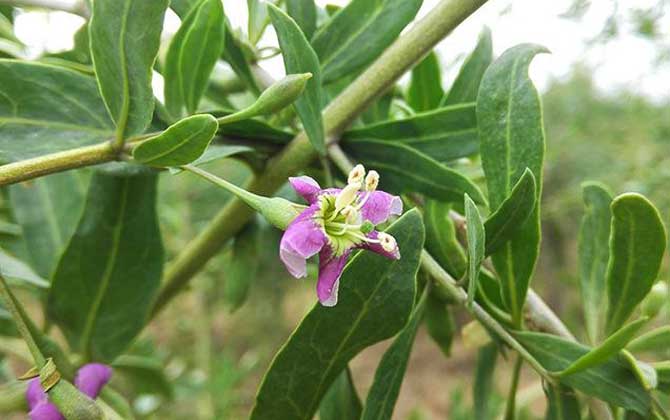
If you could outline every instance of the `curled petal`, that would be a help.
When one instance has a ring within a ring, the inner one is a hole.
[[[368,194],[370,194],[361,209],[361,214],[364,220],[368,220],[375,225],[385,222],[392,215],[401,215],[403,208],[403,204],[400,198],[382,191],[375,191]]]
[[[317,285],[317,295],[320,302],[323,306],[331,307],[336,305],[338,298],[339,280],[350,253],[349,249],[340,257],[333,255],[331,248],[328,246],[321,251],[319,258],[319,275]]]
[[[360,244],[360,248],[366,249],[370,251],[374,252],[378,254],[394,260],[400,259],[400,253],[399,249],[397,245],[393,251],[389,252],[384,249],[381,244],[377,243],[365,243],[361,245]],[[378,237],[378,232],[374,230],[367,235],[368,239],[369,238],[376,241]]]
[[[289,182],[295,192],[305,199],[309,204],[313,204],[317,199],[321,191],[321,188],[317,182],[312,178],[308,176],[301,176],[299,177],[290,177]]]
[[[318,205],[313,205],[309,207],[293,220],[284,233],[280,243],[280,256],[288,271],[296,278],[304,277],[306,274],[306,260],[319,252],[327,241],[327,239],[322,229],[312,218],[318,209]]]
[[[39,402],[29,413],[30,420],[64,420],[64,418],[58,410],[54,404],[47,401]]]
[[[47,401],[47,394],[43,390],[41,386],[39,376],[30,380],[26,392],[26,398],[28,405],[29,409],[33,409],[39,404]]]
[[[103,387],[111,380],[112,370],[109,366],[98,363],[91,363],[85,365],[78,370],[74,383],[78,389],[90,398],[95,399],[98,395]]]

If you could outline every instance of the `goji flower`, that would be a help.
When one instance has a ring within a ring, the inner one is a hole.
[[[388,220],[391,215],[398,215],[402,213],[402,202],[399,197],[377,190],[380,175],[375,171],[369,171],[366,177],[363,165],[357,165],[349,174],[347,187],[340,189],[322,189],[314,179],[306,176],[289,178],[289,181],[294,190],[308,202],[309,206],[290,223],[283,236],[280,245],[280,257],[290,273],[297,278],[306,277],[306,260],[319,253],[319,272],[317,286],[317,296],[323,306],[334,306],[337,302],[339,280],[345,265],[352,251],[358,249],[367,249],[391,259],[400,259],[400,254],[396,241],[391,235],[375,230],[375,226]]]

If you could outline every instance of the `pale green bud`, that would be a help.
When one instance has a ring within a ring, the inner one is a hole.
[[[646,296],[641,305],[641,314],[654,318],[670,300],[667,283],[663,281],[658,281],[652,288],[648,295]]]

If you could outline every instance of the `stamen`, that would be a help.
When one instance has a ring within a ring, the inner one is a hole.
[[[383,232],[378,233],[378,238],[379,242],[384,250],[388,252],[393,252],[397,247],[397,243],[394,237],[390,235]]]
[[[335,214],[339,213],[343,209],[351,204],[357,198],[357,194],[361,187],[361,182],[351,183],[344,188],[337,197],[335,201]]]
[[[362,183],[365,175],[365,169],[362,164],[358,164],[351,170],[348,176],[348,184]]]
[[[354,222],[358,221],[358,217],[359,215],[358,210],[354,207],[350,205],[348,205],[339,213],[343,216],[344,216],[347,223],[348,224],[354,223]]]
[[[365,179],[365,186],[367,191],[375,191],[379,183],[379,179],[380,177],[378,172],[374,170],[370,170],[372,171],[369,171]]]

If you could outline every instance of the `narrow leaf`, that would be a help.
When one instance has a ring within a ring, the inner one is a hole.
[[[665,325],[650,331],[634,339],[628,344],[627,349],[633,352],[637,352],[654,351],[659,352],[668,351],[670,348],[670,325]]]
[[[95,143],[108,139],[114,135],[114,128],[106,113],[105,106],[101,99],[94,79],[77,72],[60,67],[35,63],[0,59],[0,92],[3,99],[0,108],[0,161],[6,162],[24,159]]]
[[[591,350],[587,353],[576,360],[558,374],[559,376],[563,377],[577,373],[603,363],[618,353],[635,337],[642,327],[647,324],[648,318],[645,317],[637,320],[623,327],[611,335],[599,345]]]
[[[537,90],[528,76],[528,68],[533,57],[537,54],[546,51],[542,46],[523,44],[508,50],[485,71],[477,101],[477,117],[479,128],[482,165],[487,181],[490,207],[497,210],[512,192],[512,188],[528,167],[533,173],[537,184],[535,209],[521,229],[491,258],[500,277],[504,300],[510,309],[514,324],[520,324],[521,312],[539,252],[540,236],[539,204],[541,195],[542,169],[545,146],[541,104]]]
[[[408,23],[413,20],[422,4],[422,0],[381,0],[377,1],[361,0],[353,0],[347,6],[340,10],[323,26],[316,32],[312,40],[312,44],[322,64],[324,70],[323,77],[324,83],[330,83],[363,67],[371,62],[387,47],[394,41]]]
[[[255,224],[250,224],[244,228],[240,234],[235,237],[231,252],[227,262],[224,281],[224,300],[229,306],[231,312],[233,312],[243,305],[246,300],[249,290],[258,270],[259,250],[259,233]]]
[[[77,172],[70,171],[45,177],[14,185],[9,187],[9,196],[13,215],[21,227],[30,263],[38,274],[44,278],[50,277],[60,257],[75,229],[83,208],[86,189],[86,183],[82,176]]]
[[[406,144],[440,162],[445,162],[472,155],[478,152],[479,143],[476,112],[474,103],[468,103],[442,108],[427,112],[414,115],[405,119],[389,120],[350,130],[343,134],[343,144],[348,144],[360,140],[366,140],[375,139]]]
[[[320,404],[319,411],[319,420],[360,420],[363,407],[354,385],[349,367],[346,367],[340,374],[330,387]]]
[[[269,13],[277,34],[287,74],[312,73],[312,78],[308,81],[304,94],[295,102],[295,107],[309,139],[314,148],[322,154],[325,154],[325,143],[323,123],[321,113],[322,98],[321,75],[319,60],[302,32],[296,23],[280,9],[268,3]]]
[[[561,378],[561,383],[583,393],[624,408],[635,411],[643,415],[649,412],[651,403],[650,396],[641,385],[629,368],[627,363],[619,357],[614,357],[590,369]],[[549,371],[560,371],[566,368],[576,360],[589,352],[589,348],[577,343],[555,336],[541,333],[519,332],[514,335],[528,351]]]
[[[249,39],[252,45],[256,45],[262,36],[269,22],[268,12],[267,11],[266,2],[262,0],[247,0],[248,16],[248,26],[247,30]]]
[[[417,112],[429,111],[439,107],[444,94],[441,83],[441,71],[439,61],[437,56],[433,51],[412,70],[410,83],[407,95],[408,104]]]
[[[225,35],[224,14],[221,0],[202,0],[198,5],[190,10],[171,42],[166,56],[165,75],[165,96],[166,106],[171,115],[176,118],[180,117],[184,106],[189,114],[195,113],[201,98],[205,91],[212,71],[224,48]]]
[[[493,60],[493,54],[491,32],[489,28],[485,27],[479,37],[477,45],[470,55],[466,58],[460,69],[458,74],[449,91],[445,96],[441,105],[448,105],[471,102],[476,100],[482,78],[486,70]]]
[[[477,288],[479,274],[485,254],[485,229],[478,209],[476,205],[466,193],[464,199],[464,204],[467,227],[468,259],[468,306],[472,306]]]
[[[418,328],[421,322],[425,308],[426,296],[429,291],[426,290],[414,309],[409,321],[384,354],[377,368],[373,382],[367,397],[361,420],[388,419],[392,417],[396,402],[405,373]]]
[[[522,227],[534,210],[536,201],[536,188],[535,179],[532,173],[527,167],[522,176],[513,188],[510,194],[493,214],[488,217],[485,223],[486,237],[486,256],[490,255],[497,251],[508,241],[513,238],[518,229]]]
[[[587,332],[592,343],[596,343],[603,332],[603,306],[607,288],[606,284],[606,273],[609,256],[609,239],[612,214],[610,208],[612,200],[612,195],[605,186],[595,183],[586,183],[582,185],[583,198],[585,206],[585,214],[581,223],[578,242],[579,270],[582,302],[586,323]]]
[[[427,331],[430,336],[440,349],[445,357],[449,357],[451,353],[451,349],[454,337],[456,331],[456,327],[453,315],[448,305],[435,294],[433,289],[427,298],[424,319]]]
[[[658,211],[648,200],[639,194],[627,193],[614,198],[611,206],[612,218],[610,241],[610,258],[607,271],[607,286],[609,302],[607,317],[607,331],[611,332],[618,329],[630,316],[636,307],[650,291],[657,277],[666,245],[666,232]]]
[[[133,157],[137,162],[158,167],[181,166],[192,162],[200,157],[208,147],[218,128],[217,120],[209,114],[202,114],[186,118],[174,124],[160,134],[141,143],[133,149]]]
[[[286,0],[286,6],[289,16],[291,16],[301,29],[307,39],[311,38],[316,28],[317,18],[317,9],[314,0]]]
[[[578,400],[574,391],[568,387],[560,385],[546,385],[544,389],[547,399],[547,409],[545,417],[545,420],[581,420],[581,412]]]
[[[469,194],[476,203],[485,203],[485,198],[477,186],[462,174],[440,163],[428,156],[404,144],[387,142],[376,140],[363,140],[347,144],[344,149],[353,156],[355,160],[361,162],[367,166],[377,168],[381,174],[381,184],[383,188],[399,193],[406,191],[420,192],[429,197],[444,201],[461,202],[464,193]]]
[[[473,389],[474,412],[473,414],[474,420],[487,420],[493,417],[491,402],[494,390],[493,385],[494,374],[495,370],[498,351],[495,343],[491,343],[479,349],[477,356],[477,361]]]
[[[257,82],[251,69],[251,66],[243,50],[242,42],[234,32],[230,26],[229,22],[226,21],[225,38],[223,54],[223,58],[231,67],[235,73],[247,86],[255,95],[260,94],[261,90]]]
[[[49,282],[34,272],[26,263],[15,257],[0,249],[0,274],[10,282],[25,286],[30,286],[45,289],[49,287]]]
[[[641,385],[647,390],[652,390],[657,388],[659,382],[657,373],[653,366],[638,360],[629,352],[626,350],[622,350],[621,355],[628,363],[631,370],[636,376]]]
[[[216,144],[210,145],[200,157],[191,163],[191,166],[201,166],[215,161],[240,155],[248,155],[253,156],[255,151],[251,148],[246,146],[231,145]],[[171,174],[176,174],[184,171],[180,168],[171,167],[169,169]]]
[[[156,185],[156,175],[139,175],[127,177],[98,172],[91,181],[83,216],[54,274],[47,307],[49,315],[61,328],[72,348],[83,353],[89,359],[109,362],[124,350],[144,326],[152,301],[160,283],[163,259],[163,250],[155,211]]]
[[[262,383],[251,415],[252,419],[280,418],[285,420],[300,419],[311,420],[317,409],[319,402],[330,386],[351,359],[364,348],[394,335],[407,323],[414,303],[415,277],[418,267],[420,250],[423,245],[423,230],[420,216],[417,211],[410,211],[395,222],[388,230],[396,239],[403,254],[401,260],[391,261],[369,252],[362,252],[356,255],[346,267],[340,281],[339,302],[335,307],[328,308],[318,305],[313,308],[277,354]]]
[[[430,253],[447,272],[456,278],[462,278],[467,269],[467,259],[462,247],[458,239],[456,229],[453,220],[448,216],[451,209],[451,204],[431,200],[426,202],[424,209],[425,212],[424,217],[426,228],[426,248]]]
[[[125,138],[143,132],[151,122],[154,106],[154,99],[151,82],[153,66],[158,52],[164,17],[169,1],[165,0],[94,0],[93,5],[92,16],[89,26],[91,53],[100,90],[110,115],[117,127],[117,138]]]

